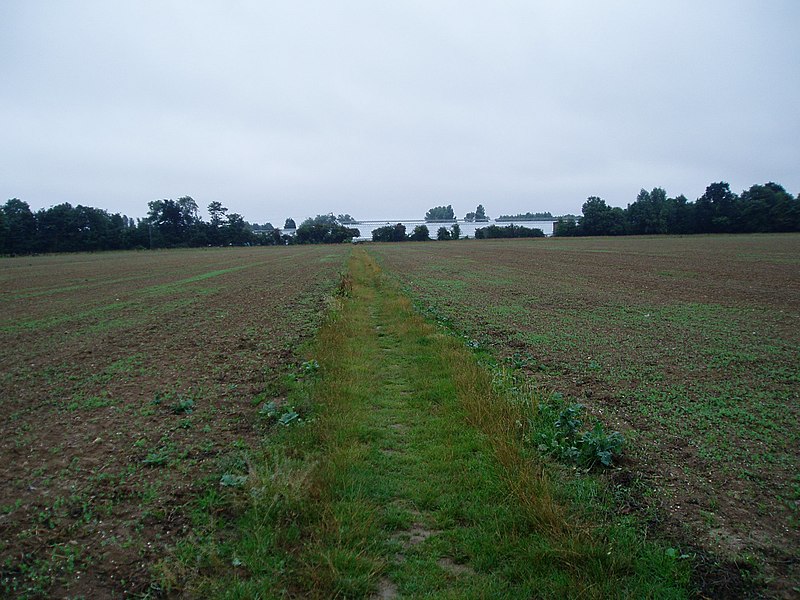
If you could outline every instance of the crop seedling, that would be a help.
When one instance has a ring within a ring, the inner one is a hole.
[[[143,464],[150,466],[161,466],[167,463],[170,457],[170,449],[164,447],[157,450],[149,452],[143,460]]]
[[[195,407],[195,402],[192,398],[179,396],[174,403],[170,405],[170,410],[175,414],[191,414]]]

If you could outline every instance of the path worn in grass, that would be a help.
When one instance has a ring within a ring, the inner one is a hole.
[[[272,439],[259,466],[250,471],[251,498],[256,498],[240,528],[246,534],[222,553],[242,569],[200,584],[200,591],[224,596],[397,598],[406,597],[463,598],[542,598],[685,597],[686,568],[662,549],[640,543],[628,527],[587,525],[561,500],[539,466],[515,448],[513,415],[491,391],[491,377],[460,342],[423,321],[364,251],[355,251],[345,287],[347,297],[319,335],[315,356],[320,362],[320,377],[312,393],[318,407],[315,419],[304,426],[282,428]]]

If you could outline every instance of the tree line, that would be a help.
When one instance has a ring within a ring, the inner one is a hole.
[[[451,205],[446,206],[437,206],[430,209],[426,212],[425,219],[426,222],[448,221],[456,221],[455,213]],[[483,205],[479,204],[474,212],[467,212],[463,221],[470,222],[484,222],[490,220],[486,214]]]
[[[290,236],[269,224],[248,223],[240,214],[233,212],[219,202],[211,202],[207,208],[209,218],[207,222],[200,217],[198,204],[188,195],[175,200],[165,199],[148,202],[148,217],[137,219],[91,207],[64,203],[34,212],[27,203],[17,198],[10,199],[0,207],[0,254],[17,254],[186,247],[242,245],[282,245],[296,243],[317,243],[343,241],[359,235],[358,230],[351,230],[339,224],[338,219],[353,221],[349,215],[326,215],[307,220],[298,228],[296,236]],[[286,220],[284,229],[295,229],[295,223],[291,218]]]
[[[212,202],[207,206],[209,221],[200,218],[197,203],[188,195],[175,200],[167,199],[148,202],[148,216],[140,220],[92,207],[64,203],[33,212],[26,202],[13,197],[0,207],[0,254],[14,254],[231,245],[280,245],[296,243],[340,243],[360,236],[359,230],[348,226],[356,222],[349,214],[328,214],[306,219],[298,228],[290,217],[283,228],[296,231],[293,237],[269,224],[248,223],[240,214],[230,211],[219,202]],[[800,194],[795,198],[780,185],[772,182],[752,186],[737,196],[724,181],[708,185],[702,196],[692,203],[683,194],[670,199],[663,188],[640,191],[635,202],[624,208],[608,206],[602,198],[592,196],[583,204],[581,217],[562,216],[554,224],[554,235],[563,236],[774,232],[800,231]],[[376,229],[371,237],[375,241],[430,240],[431,234],[427,226],[421,225],[407,236],[404,225],[399,224]],[[541,230],[516,226],[500,227],[493,225],[476,230],[475,238],[504,237],[541,237]],[[424,217],[429,222],[456,220],[452,205],[431,208]],[[460,239],[460,228],[456,222],[450,227],[439,227],[435,237],[440,240]],[[465,221],[480,222],[489,220],[481,204],[475,211],[466,214]],[[551,213],[528,213],[524,216],[546,217]],[[514,217],[503,215],[503,220]]]
[[[507,221],[518,221],[522,220],[526,221],[547,220],[553,220],[553,215],[548,211],[546,212],[539,212],[533,213],[529,212],[512,215],[502,215],[496,218],[496,221],[500,222]]]
[[[800,231],[800,194],[795,198],[780,185],[772,182],[753,186],[738,195],[732,192],[727,182],[717,182],[709,185],[702,196],[692,203],[683,194],[670,199],[663,188],[640,191],[635,202],[624,208],[608,206],[603,199],[595,196],[589,197],[582,207],[582,216],[577,218],[561,217],[554,223],[554,236],[586,236],[719,233],[760,233]]]
[[[427,225],[417,225],[410,234],[406,234],[406,227],[401,223],[376,228],[372,233],[372,241],[377,242],[422,241],[428,241],[432,239]],[[502,238],[540,237],[546,237],[542,229],[511,225],[505,226],[489,225],[489,226],[475,229],[475,239]],[[437,231],[436,239],[440,241],[457,240],[461,238],[461,230],[458,223],[453,223],[450,228],[440,226]]]
[[[427,225],[416,225],[411,234],[406,234],[406,227],[401,222],[394,225],[389,225],[377,228],[372,231],[372,241],[377,242],[421,241],[428,241],[432,239]],[[454,222],[450,228],[442,226],[437,229],[437,240],[460,239],[460,226]]]

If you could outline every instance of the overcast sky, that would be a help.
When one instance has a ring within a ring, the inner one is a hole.
[[[527,211],[578,212],[587,195],[599,195],[612,205],[627,206],[642,188],[664,187],[671,197],[682,193],[694,201],[711,181],[728,181],[736,193],[753,184],[776,181],[796,195],[800,190],[800,1],[539,1],[335,0],[281,2],[133,0],[64,1],[6,0],[0,1],[0,201],[18,196],[36,209],[64,202],[88,205],[141,218],[151,200],[191,195],[202,208],[215,199],[255,223],[344,211],[358,218],[421,218],[430,206],[452,204],[459,217],[482,202],[490,216]]]

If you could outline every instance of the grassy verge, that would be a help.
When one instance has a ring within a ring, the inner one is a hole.
[[[549,467],[525,451],[522,441],[534,402],[512,400],[461,342],[424,321],[364,251],[356,250],[327,324],[321,329],[304,377],[296,378],[287,402],[264,404],[264,418],[276,422],[259,455],[243,461],[196,516],[217,533],[179,553],[179,564],[192,573],[192,594],[223,597],[407,597],[678,598],[687,596],[688,565],[666,548],[642,541],[633,523],[614,517],[610,497],[596,479],[585,477],[568,488],[554,484]],[[234,528],[224,528],[225,515],[238,514]],[[219,531],[232,532],[220,541]]]

